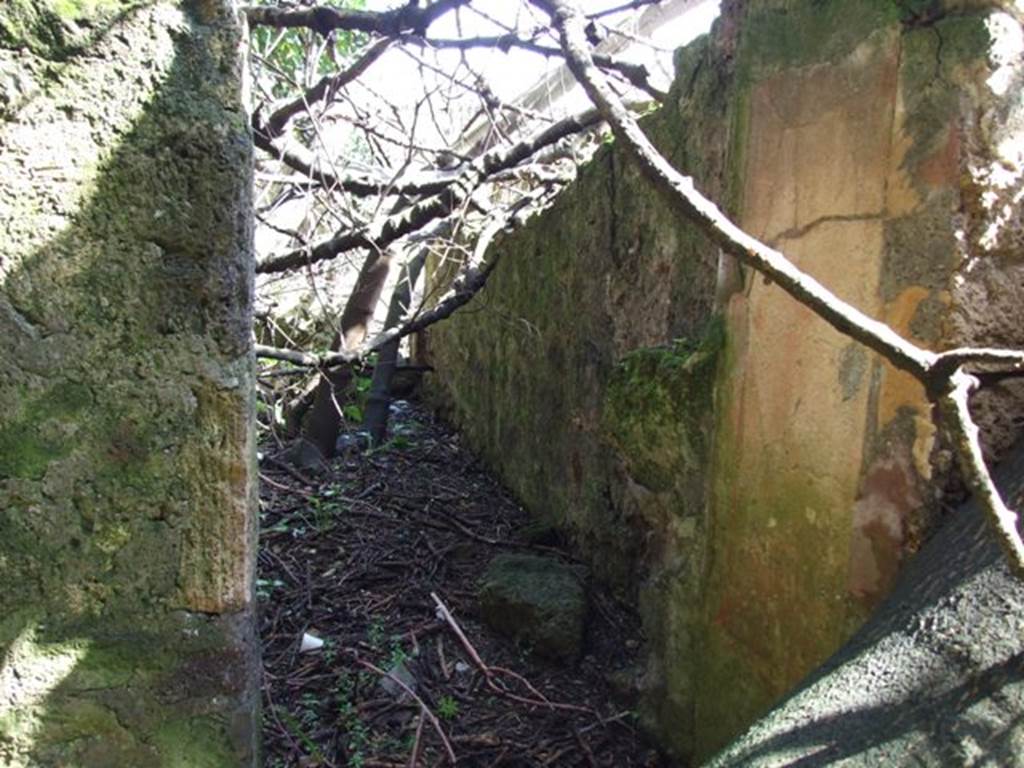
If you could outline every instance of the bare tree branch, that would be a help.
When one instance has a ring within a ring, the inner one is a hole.
[[[480,264],[479,260],[495,235],[503,229],[516,225],[527,215],[545,205],[552,195],[552,187],[547,187],[525,196],[504,211],[488,225],[475,248],[474,256],[455,279],[449,291],[430,309],[424,312],[415,312],[405,322],[385,330],[355,349],[346,349],[321,355],[255,344],[256,357],[279,360],[323,370],[363,359],[386,344],[424,329],[448,317],[471,300],[485,285],[500,261],[500,252],[495,253],[487,263]]]
[[[1024,546],[1018,528],[1018,514],[1006,506],[987,469],[979,439],[979,431],[972,418],[969,407],[970,394],[979,387],[978,379],[957,368],[949,377],[946,391],[936,398],[941,421],[958,453],[965,481],[988,518],[1001,545],[1018,575],[1024,577]]]
[[[635,10],[644,7],[662,2],[662,0],[632,0],[618,6],[592,13],[587,15],[586,18],[593,21],[607,16],[630,10]]]
[[[421,35],[425,34],[430,25],[444,14],[460,6],[468,4],[470,0],[439,0],[422,8],[412,2],[387,11],[377,12],[343,9],[326,6],[307,8],[283,8],[260,6],[249,6],[243,9],[250,25],[283,28],[307,28],[313,30],[326,37],[333,30],[358,31],[378,34],[385,37],[394,37],[410,33]]]
[[[958,349],[938,354],[914,345],[885,324],[871,318],[845,302],[794,265],[784,255],[747,234],[696,189],[692,179],[679,173],[665,160],[612,91],[591,56],[584,29],[585,17],[572,0],[529,0],[548,13],[560,33],[568,65],[645,174],[674,207],[730,255],[776,282],[783,290],[843,334],[857,340],[921,382],[938,412],[938,422],[954,440],[964,475],[997,534],[1013,571],[1024,578],[1024,545],[1017,527],[1018,517],[1001,499],[982,457],[975,426],[968,411],[968,396],[979,382],[962,370],[966,363],[995,363],[1017,370],[1024,368],[1024,352],[1012,350]]]
[[[548,57],[560,57],[564,55],[560,48],[544,45],[531,39],[522,38],[515,34],[509,33],[498,36],[450,39],[428,38],[416,42],[438,49],[468,50],[478,48],[495,49],[506,51],[516,48],[536,53]],[[644,91],[660,102],[667,100],[667,93],[653,86],[649,81],[649,73],[645,66],[629,62],[625,62],[605,54],[593,54],[593,61],[603,69],[617,72],[635,87]]]
[[[258,120],[258,111],[254,113],[252,122],[254,131],[270,141],[281,136],[289,121],[300,113],[309,109],[311,105],[327,99],[333,94],[362,75],[390,46],[394,42],[388,38],[377,42],[349,67],[336,75],[323,77],[317,84],[299,96],[275,110],[265,122]]]
[[[423,172],[406,179],[393,181],[372,177],[368,174],[347,176],[341,179],[331,171],[323,168],[313,153],[300,147],[293,146],[286,148],[278,146],[257,130],[254,134],[255,145],[290,168],[302,174],[306,183],[316,183],[329,190],[338,190],[362,196],[386,194],[429,195],[439,193],[449,186],[458,176],[457,172],[449,171]]]
[[[261,273],[278,272],[334,258],[340,254],[354,248],[369,247],[384,249],[399,238],[418,230],[430,222],[448,215],[467,201],[472,193],[493,174],[510,169],[527,159],[538,151],[600,122],[601,118],[597,110],[591,109],[579,115],[566,118],[536,134],[510,147],[495,149],[474,161],[438,195],[415,204],[399,213],[361,230],[340,232],[333,237],[310,248],[302,248],[269,258],[257,265],[256,272]]]

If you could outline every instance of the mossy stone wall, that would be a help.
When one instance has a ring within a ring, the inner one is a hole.
[[[705,505],[711,424],[711,395],[722,328],[713,322],[717,250],[676,216],[648,188],[635,166],[612,147],[603,149],[550,210],[498,244],[504,262],[491,279],[479,309],[432,329],[426,345],[439,372],[434,395],[534,514],[564,530],[590,559],[593,573],[638,608],[653,652],[645,655],[641,671],[644,721],[681,753],[690,745],[691,631],[705,564]],[[666,108],[644,122],[663,150],[718,195],[732,194],[724,163],[728,138],[728,69],[721,67],[707,38],[681,54],[679,77]]]
[[[643,720],[673,752],[694,762],[713,754],[843,643],[873,611],[946,503],[951,464],[918,385],[824,324],[760,277],[739,270],[665,207],[615,146],[601,153],[548,212],[496,245],[503,262],[471,312],[431,331],[426,347],[438,372],[434,395],[534,513],[567,529],[600,577],[636,602],[646,634]],[[754,0],[725,2],[712,34],[681,51],[671,99],[646,125],[661,150],[752,233],[778,247],[843,298],[929,348],[980,342],[1024,347],[1020,203],[1022,187],[1021,29],[1015,20],[987,4],[888,0]],[[993,456],[1019,436],[1024,393],[1009,386],[979,399],[979,412]]]
[[[0,271],[0,669],[0,764],[7,766],[255,766],[258,655],[251,616],[255,535],[252,411],[250,194],[251,150],[241,96],[240,30],[229,1],[14,0],[0,7]]]

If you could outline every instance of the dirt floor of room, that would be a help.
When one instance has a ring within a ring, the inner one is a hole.
[[[505,552],[539,553],[575,563],[569,553],[547,541],[541,544],[523,509],[451,430],[416,405],[398,404],[389,442],[374,451],[350,451],[331,462],[330,470],[316,475],[290,470],[270,459],[262,461],[261,536],[258,588],[264,669],[263,746],[265,767],[391,768],[456,764],[460,766],[671,766],[638,731],[629,686],[615,683],[632,676],[642,644],[638,619],[630,610],[590,583],[584,651],[576,664],[549,663],[486,628],[481,622],[477,596],[479,579],[493,556]]]

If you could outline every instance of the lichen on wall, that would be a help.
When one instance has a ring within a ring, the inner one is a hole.
[[[0,335],[5,350],[0,368],[0,610],[0,763],[14,767],[44,765],[254,765],[257,659],[250,608],[254,554],[251,313],[250,146],[240,95],[239,28],[228,3],[88,0],[17,0],[0,8],[0,207],[7,234],[0,243]]]
[[[713,506],[715,571],[709,576],[701,654],[704,665],[696,727],[702,756],[718,748],[823,660],[870,614],[941,509],[950,466],[919,385],[862,350],[755,277],[728,302],[727,363],[720,371]],[[780,249],[841,297],[926,347],[939,349],[968,341],[955,327],[957,281],[976,284],[979,276],[958,277],[965,265],[964,213],[972,197],[965,170],[990,127],[1007,124],[989,90],[992,10],[872,0],[824,3],[797,0],[748,4],[738,53],[745,132],[741,225]],[[1020,304],[994,321],[1004,331],[999,343],[1022,346]],[[988,435],[1020,431],[1011,424],[1021,402],[1008,408],[1001,425],[987,420]],[[978,324],[992,313],[977,301],[964,311]],[[987,261],[993,254],[968,245],[972,258]],[[1010,285],[1014,279],[1005,263],[997,270]],[[798,53],[780,42],[802,40]],[[739,675],[743,686],[725,684]]]
[[[643,719],[682,755],[692,743],[690,682],[694,661],[690,630],[705,563],[704,539],[710,404],[722,328],[712,321],[718,249],[672,214],[628,160],[612,147],[603,149],[552,209],[497,243],[503,262],[488,284],[485,309],[430,329],[429,349],[443,385],[433,395],[535,515],[562,528],[592,561],[591,572],[637,605],[652,649],[642,671]],[[708,39],[680,54],[678,78],[667,107],[644,123],[663,149],[715,191],[732,189],[725,169],[729,68],[721,66]]]
[[[600,154],[547,214],[495,245],[503,259],[477,312],[431,331],[429,347],[439,374],[436,397],[533,512],[565,527],[601,577],[636,602],[648,636],[643,720],[675,754],[697,761],[715,752],[840,646],[868,617],[956,492],[949,459],[919,385],[829,326],[757,275],[742,272],[665,207],[615,147]],[[1024,302],[1020,301],[1020,190],[1022,182],[1021,33],[1018,23],[988,4],[869,0],[753,0],[725,3],[713,33],[677,55],[677,80],[667,105],[644,124],[664,153],[747,230],[780,250],[848,302],[932,350],[968,342],[1024,347]],[[1021,433],[1022,392],[1010,385],[977,398],[978,412],[994,456]]]

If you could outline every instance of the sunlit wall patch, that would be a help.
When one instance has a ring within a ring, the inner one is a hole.
[[[48,696],[68,677],[89,650],[89,641],[77,639],[51,643],[43,639],[43,627],[35,622],[25,627],[14,640],[0,664],[0,741],[31,738],[38,729]]]

